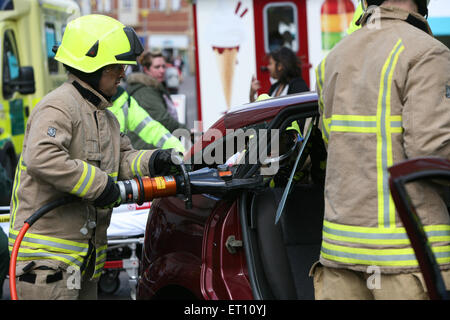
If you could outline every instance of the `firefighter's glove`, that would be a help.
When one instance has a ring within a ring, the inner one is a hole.
[[[177,175],[181,174],[180,166],[183,162],[183,155],[174,149],[158,149],[153,152],[150,158],[149,162],[149,166],[150,176],[158,176]]]
[[[120,190],[118,186],[110,176],[108,176],[108,181],[106,186],[104,190],[100,196],[94,201],[94,206],[100,208],[104,209],[108,208],[111,209],[120,205],[121,201]]]

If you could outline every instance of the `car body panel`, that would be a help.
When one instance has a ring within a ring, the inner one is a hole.
[[[174,286],[180,286],[192,293],[196,298],[209,300],[226,299],[248,300],[253,298],[252,290],[247,270],[247,262],[244,248],[238,246],[233,254],[227,248],[227,241],[231,235],[237,241],[242,240],[239,205],[240,194],[219,198],[209,195],[193,195],[193,209],[186,209],[183,199],[179,197],[172,197],[154,200],[147,224],[141,264],[141,274],[138,284],[137,299],[153,299],[158,297],[158,292]],[[268,124],[284,110],[313,103],[317,109],[317,93],[310,92],[256,102],[231,110],[216,122],[191,149],[185,157],[186,161],[215,141],[206,139],[211,132],[220,132],[223,136],[228,133],[226,129],[237,129],[264,122]]]

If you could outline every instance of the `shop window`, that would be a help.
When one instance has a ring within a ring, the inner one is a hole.
[[[274,3],[266,5],[263,12],[264,22],[264,41],[266,54],[283,46],[284,46],[289,48],[295,52],[299,50],[298,28],[297,9],[296,4],[289,2],[282,2],[278,3]]]
[[[171,4],[171,8],[173,11],[177,11],[180,10],[181,6],[181,0],[170,0],[172,1]]]

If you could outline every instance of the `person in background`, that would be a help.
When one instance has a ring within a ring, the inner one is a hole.
[[[168,61],[166,64],[165,81],[166,86],[169,93],[172,94],[177,94],[179,89],[180,79],[180,77],[178,69],[173,65],[172,61]]]
[[[130,139],[132,144],[135,149],[156,149],[154,148],[168,149],[172,148],[181,153],[186,152],[180,140],[174,136],[160,123],[152,118],[137,102],[133,97],[128,94],[126,90],[120,86],[118,88],[117,94],[111,98],[113,105],[108,108],[116,117],[118,119],[120,126],[120,131],[126,134]]]
[[[277,81],[271,85],[268,94],[272,97],[276,97],[295,93],[299,93],[309,91],[309,87],[303,79],[302,76],[301,64],[299,59],[291,49],[284,47],[281,48],[272,52],[268,56],[268,63],[267,67],[271,78]],[[261,87],[260,81],[253,77],[251,82],[250,91],[250,102],[254,102],[257,94]]]
[[[162,52],[146,52],[141,55],[140,62],[143,72],[132,73],[126,77],[127,86],[127,92],[137,101],[140,106],[144,108],[153,119],[159,122],[172,133],[177,129],[188,129],[185,125],[179,122],[175,106],[166,87],[165,80],[166,62]]]

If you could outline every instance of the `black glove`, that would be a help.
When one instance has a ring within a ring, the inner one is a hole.
[[[179,166],[183,161],[183,157],[181,153],[178,152],[173,149],[158,149],[154,151],[149,160],[149,166],[150,176],[154,177],[154,176],[177,175],[181,173]]]
[[[111,209],[120,205],[121,203],[120,189],[114,181],[109,175],[108,177],[108,181],[106,186],[104,190],[100,196],[93,203],[95,207],[103,208],[104,209],[108,208]]]

